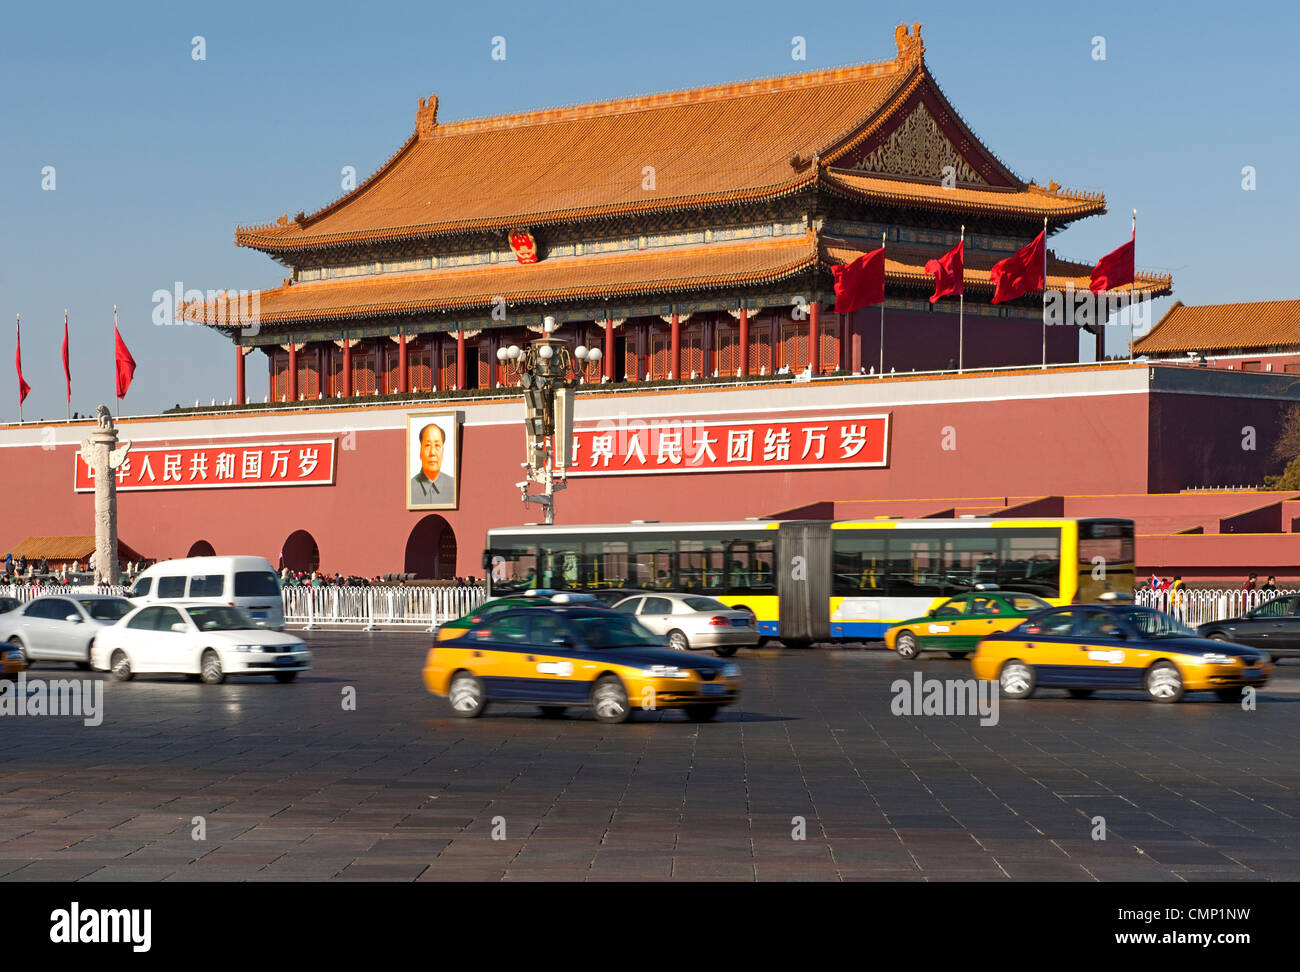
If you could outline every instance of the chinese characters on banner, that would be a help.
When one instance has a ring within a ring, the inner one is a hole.
[[[335,460],[335,440],[320,440],[307,442],[204,445],[167,448],[133,448],[116,472],[118,491],[247,487],[329,485],[334,482]],[[94,488],[94,470],[76,455],[74,488],[78,492],[92,492]]]
[[[574,430],[574,460],[567,470],[568,476],[715,471],[761,471],[856,467],[883,467],[888,464],[889,414],[874,414],[752,421],[709,421],[686,418],[621,419]]]

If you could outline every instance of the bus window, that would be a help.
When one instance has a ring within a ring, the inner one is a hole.
[[[885,538],[875,531],[858,533],[847,531],[832,531],[833,552],[832,557],[833,593],[842,596],[885,595]]]
[[[910,537],[891,531],[888,541],[886,568],[886,583],[891,597],[908,596],[941,596],[944,592],[944,575],[942,553],[943,538],[936,536],[918,536]]]
[[[981,584],[996,584],[998,573],[998,539],[988,532],[978,536],[948,538],[945,543],[946,582],[949,590],[970,590]]]
[[[1058,531],[1041,531],[1037,535],[1001,537],[1000,561],[997,567],[997,584],[1002,588],[1034,594],[1043,598],[1060,597],[1060,539]]]
[[[1132,595],[1135,574],[1134,561],[1134,528],[1131,521],[1083,521],[1078,523],[1078,599],[1085,603],[1097,600],[1103,593],[1115,591]]]

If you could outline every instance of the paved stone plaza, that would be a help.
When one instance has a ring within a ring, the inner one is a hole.
[[[30,678],[104,678],[104,723],[86,727],[80,718],[13,716],[0,718],[0,879],[21,880],[1295,880],[1300,877],[1300,664],[1283,662],[1255,711],[1196,695],[1178,705],[1154,705],[1134,694],[1071,701],[1060,692],[1018,703],[1002,702],[997,725],[981,726],[978,716],[891,715],[891,683],[919,668],[929,678],[969,678],[967,661],[924,657],[918,665],[877,650],[774,650],[741,653],[747,687],[740,707],[724,711],[717,723],[688,723],[680,713],[649,713],[619,727],[600,725],[580,710],[561,721],[520,706],[497,706],[476,722],[451,719],[446,703],[425,693],[419,674],[429,635],[412,633],[316,633],[314,670],[290,686],[255,678],[207,687],[178,677],[142,677],[128,684],[64,666],[38,665]],[[1106,840],[1093,840],[1094,818],[1105,817]],[[356,710],[344,710],[345,688],[355,688]],[[800,816],[806,840],[791,839]]]

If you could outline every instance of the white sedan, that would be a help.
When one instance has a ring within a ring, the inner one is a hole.
[[[310,665],[310,652],[301,640],[290,634],[266,630],[240,609],[220,605],[176,603],[139,607],[110,627],[103,628],[96,636],[89,656],[95,670],[109,671],[121,682],[143,673],[174,673],[200,677],[207,684],[220,684],[229,674],[273,675],[278,682],[290,682]]]

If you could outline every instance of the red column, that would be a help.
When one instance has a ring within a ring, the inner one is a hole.
[[[343,388],[342,393],[342,397],[349,397],[353,396],[351,343],[348,339],[344,338],[342,369]]]
[[[1105,332],[1103,323],[1098,323],[1095,339],[1095,357],[1099,363],[1105,359]]]
[[[291,341],[288,349],[289,355],[289,371],[287,385],[288,389],[287,400],[295,403],[298,399],[297,376],[297,345]]]
[[[680,321],[679,316],[675,311],[671,316],[670,358],[669,365],[671,376],[676,380],[681,380],[680,355]]]
[[[847,314],[837,314],[838,328],[839,350],[837,365],[839,370],[849,371],[849,356],[847,318]]]
[[[861,342],[861,333],[856,323],[854,313],[845,314],[851,347],[849,367],[854,374],[859,374],[862,369]]]
[[[241,405],[246,403],[244,350],[236,345],[236,404]]]
[[[613,323],[611,318],[607,316],[604,326],[604,348],[603,355],[605,376],[612,382],[615,375],[615,343]]]
[[[409,392],[409,382],[407,336],[403,334],[399,336],[398,355],[398,392],[404,394]]]
[[[741,308],[739,322],[739,357],[737,375],[742,376],[747,375],[749,337],[749,320],[747,308]]]
[[[466,377],[466,357],[465,334],[464,329],[457,329],[456,390],[463,390],[466,386],[467,382]]]
[[[819,348],[819,305],[814,299],[809,308],[809,361],[811,368],[811,375],[815,376],[820,373]]]

